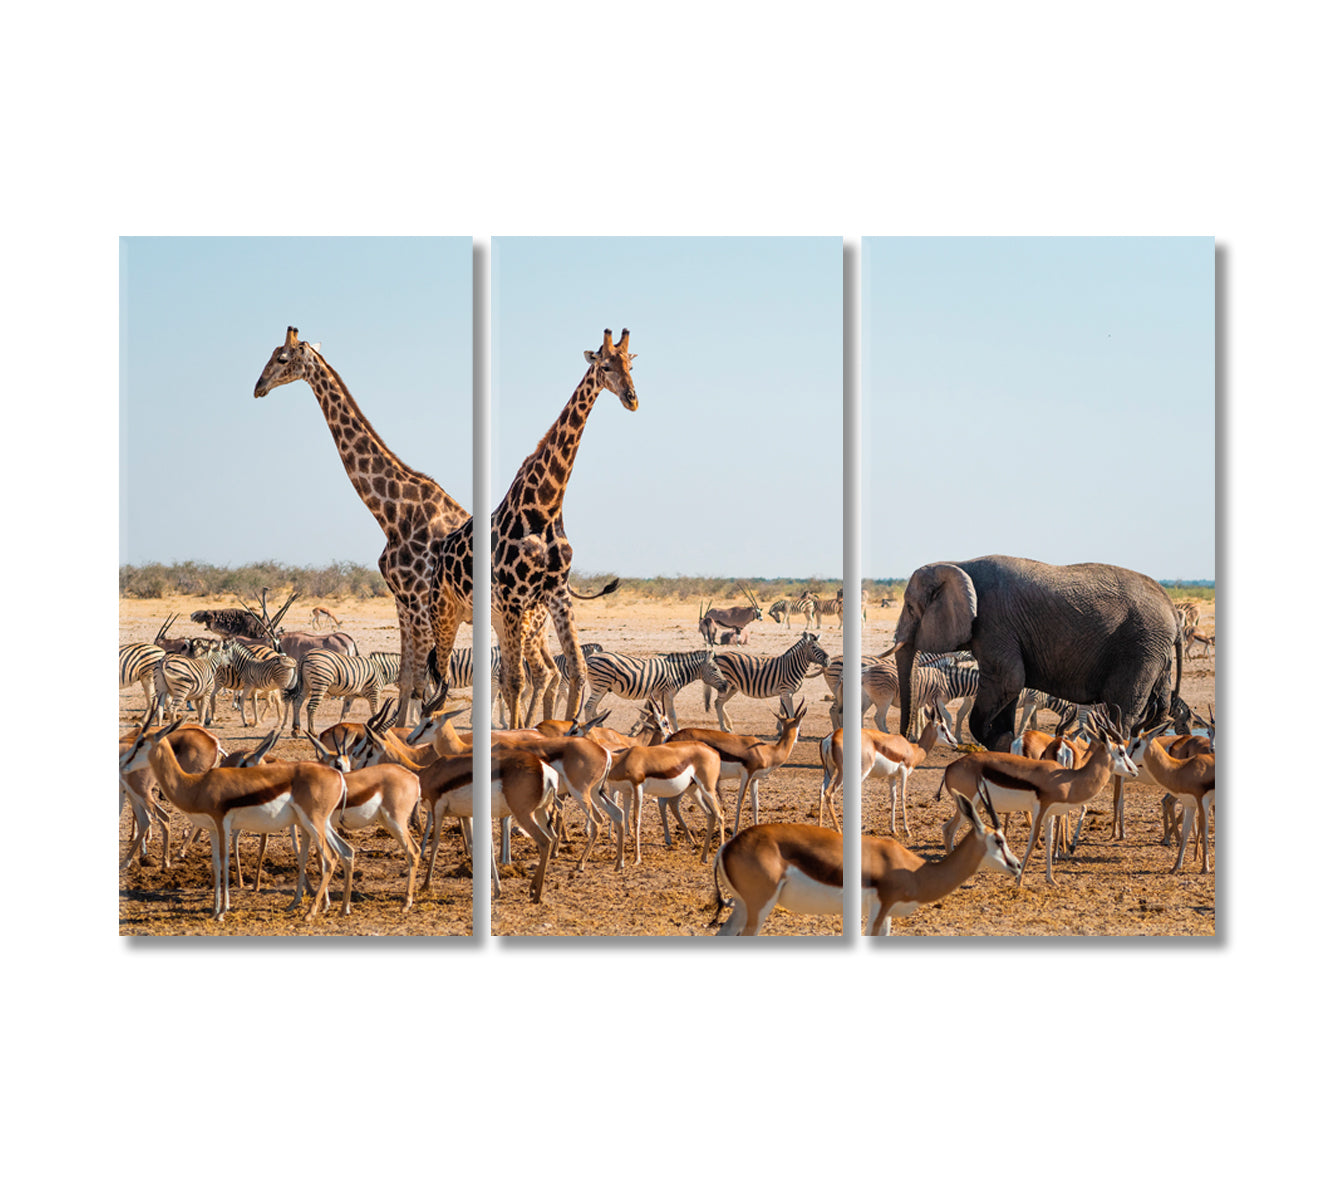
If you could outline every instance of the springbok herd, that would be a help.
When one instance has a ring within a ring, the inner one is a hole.
[[[739,688],[727,696],[729,647],[707,648],[682,609],[659,617],[657,605],[637,622],[589,610],[590,631],[604,644],[586,659],[591,682],[580,715],[612,714],[583,737],[566,738],[563,722],[540,722],[534,730],[494,735],[492,805],[523,831],[510,852],[504,827],[497,827],[499,893],[492,903],[494,929],[528,930],[541,914],[596,901],[603,884],[636,876],[694,880],[697,905],[686,917],[702,933],[716,912],[715,887],[734,902],[720,932],[755,932],[778,904],[777,928],[788,932],[835,932],[836,915],[793,920],[789,913],[839,914],[839,838],[842,738],[828,701],[842,696],[838,625],[819,634],[828,662],[806,666],[788,701],[781,690],[762,700]],[[1079,817],[1101,794],[1114,818],[1118,778],[1150,781],[1161,749],[1182,751],[1186,744],[1117,736],[1091,715],[1070,748],[1081,756],[1065,794],[1019,797],[990,790],[976,769],[985,756],[962,752],[968,698],[933,691],[929,670],[967,674],[964,656],[922,666],[923,727],[912,742],[880,730],[896,728],[897,693],[879,710],[893,663],[866,656],[862,703],[877,719],[862,727],[863,829],[864,870],[879,870],[896,888],[872,899],[868,931],[887,932],[890,918],[938,900],[980,870],[1004,871],[1029,891],[1029,854],[1041,851],[1042,885],[1059,888],[1080,865],[1080,846],[1098,862],[1103,847],[1081,835]],[[305,855],[271,847],[267,855],[286,882],[280,899],[314,920],[337,888],[323,875],[349,863],[352,846],[377,845],[383,868],[375,883],[342,888],[342,913],[369,899],[404,911],[402,932],[412,932],[414,898],[440,894],[438,856],[465,867],[468,849],[456,817],[471,817],[470,768],[455,765],[470,752],[470,737],[439,720],[419,732],[417,749],[398,745],[391,729],[356,743],[363,731],[325,700],[320,748],[287,738],[288,717],[282,713],[278,754],[305,762],[304,775],[366,763],[345,777],[350,799],[336,802],[321,843],[317,792],[294,792],[288,811],[231,815],[226,832],[292,829],[292,843],[313,842],[325,851],[305,895]],[[125,842],[124,865],[154,879],[182,841],[179,808],[147,788],[141,749],[138,775],[127,767],[122,800],[143,840]],[[208,729],[186,724],[166,739],[187,771],[214,766],[234,747],[263,749],[252,705],[241,715],[223,688]],[[1209,841],[1197,837],[1212,813],[1187,801],[1154,813],[1176,850],[1159,849],[1158,871],[1208,870]],[[748,654],[773,663],[804,642],[766,615],[749,625]],[[1019,749],[1054,777],[1065,742],[1029,728]],[[786,853],[800,853],[813,870],[835,873],[776,898]],[[1204,710],[1212,696],[1212,662],[1193,658],[1187,693]],[[242,841],[237,874],[258,888],[262,839]],[[144,695],[137,685],[123,692],[124,748],[133,741]],[[381,602],[378,616],[345,622],[358,641],[373,646],[389,608]],[[814,848],[785,846],[786,826],[815,830]],[[1013,812],[1025,812],[1029,825],[1012,847],[1004,838]],[[868,649],[888,647],[888,631],[873,622],[863,633]],[[658,835],[642,825],[645,796],[659,801]],[[231,892],[219,871],[213,908],[226,912]],[[1125,814],[1100,824],[1109,840],[1124,838]],[[643,685],[656,666],[662,685],[651,708]],[[1057,724],[1068,711],[1030,712],[1029,723]],[[720,698],[736,729],[725,732],[717,715]],[[694,667],[694,677],[677,692],[671,682]],[[423,757],[439,759],[433,773],[420,769]],[[467,880],[445,880],[461,896]],[[550,874],[568,853],[570,870]],[[268,893],[249,902],[275,907]],[[175,810],[176,838],[165,840]],[[209,819],[186,812],[192,826]],[[605,919],[589,927],[614,932]]]
[[[864,805],[861,896],[870,934],[888,934],[892,918],[940,901],[981,870],[1011,874],[1019,886],[1039,840],[1044,848],[1046,885],[1055,886],[1054,861],[1076,854],[1089,804],[1113,782],[1112,838],[1125,839],[1124,780],[1145,774],[1161,787],[1164,840],[1179,842],[1172,873],[1197,860],[1209,872],[1214,755],[1212,718],[1178,704],[1170,727],[1127,728],[1115,707],[1079,707],[1057,696],[1028,691],[1010,750],[962,753],[945,767],[937,793],[949,811],[941,832],[945,855],[928,861],[896,839],[900,811],[908,839],[908,785],[932,753],[958,749],[964,714],[948,710],[981,695],[977,667],[965,654],[921,655],[899,643],[913,710],[901,723],[913,736],[888,733],[885,714],[899,703],[899,683],[889,648],[861,659],[858,689],[845,688],[841,647],[845,597],[807,591],[762,605],[743,584],[737,605],[700,597],[697,634],[677,624],[663,649],[647,654],[581,642],[573,601],[597,601],[618,584],[584,597],[568,586],[573,550],[564,533],[563,502],[582,434],[601,392],[610,391],[630,415],[639,409],[627,329],[615,343],[608,328],[570,397],[491,515],[491,625],[498,643],[489,670],[504,724],[491,732],[490,812],[503,826],[490,874],[498,911],[517,901],[542,908],[545,889],[600,871],[622,882],[603,893],[609,933],[634,873],[645,866],[644,801],[657,800],[665,850],[694,862],[691,879],[716,897],[713,922],[723,934],[757,934],[776,908],[817,918],[841,915],[843,874],[839,795],[846,772],[843,722],[851,700],[862,717],[874,706],[876,728],[862,730],[856,773],[863,782],[888,781],[889,828]],[[143,696],[143,712],[121,732],[119,794],[133,821],[121,869],[142,869],[157,833],[162,867],[170,877],[173,813],[210,837],[214,919],[221,922],[231,907],[232,868],[243,881],[238,835],[258,834],[257,889],[270,835],[291,835],[297,872],[290,906],[312,924],[331,907],[335,872],[341,872],[341,917],[354,913],[358,830],[373,828],[388,837],[403,860],[402,931],[408,933],[416,894],[429,894],[441,850],[471,860],[472,738],[453,724],[463,707],[449,692],[473,684],[472,655],[457,639],[473,618],[473,517],[433,480],[410,468],[385,445],[322,352],[290,326],[252,389],[256,401],[298,380],[313,391],[349,480],[386,535],[380,568],[394,599],[399,650],[360,647],[337,613],[320,604],[309,610],[310,633],[282,627],[296,592],[271,616],[264,593],[239,608],[195,610],[189,635],[173,640],[170,618],[151,639],[121,644],[120,687]],[[231,721],[224,697],[234,697],[243,731],[274,707],[278,721],[260,743],[227,749],[213,732]],[[534,844],[526,901],[501,883],[501,865],[513,871],[512,827]],[[1196,610],[1177,615],[1178,662],[1181,642],[1213,650]],[[1029,820],[1022,859],[1008,845],[1002,822],[1018,812]],[[703,724],[681,725],[677,698],[701,687]],[[762,821],[761,786],[790,798],[782,821]],[[1004,710],[982,704],[991,745],[1009,738]],[[315,734],[315,714],[326,697],[343,701],[339,721]],[[1055,735],[1025,727],[1045,708],[1059,715]],[[610,725],[612,695],[630,703],[623,733]],[[692,828],[680,806],[688,798],[703,814],[704,828]],[[363,723],[345,720],[357,699],[371,709]],[[634,420],[620,413],[621,437],[634,438]],[[729,823],[723,784],[738,788]],[[571,873],[552,871],[560,855],[574,859]],[[866,596],[846,614],[867,621]],[[793,794],[808,819],[790,820]],[[553,718],[564,689],[564,719]]]

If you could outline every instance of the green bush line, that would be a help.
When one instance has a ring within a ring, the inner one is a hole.
[[[214,566],[193,561],[120,566],[119,587],[121,597],[153,599],[175,596],[253,595],[265,586],[278,595],[299,587],[303,596],[319,599],[365,599],[389,596],[387,586],[376,568],[350,562],[334,562],[322,567],[295,567],[270,560],[236,566]],[[743,585],[765,606],[782,597],[795,598],[808,589],[831,598],[841,585],[841,580],[810,577],[742,578],[662,576],[647,578],[622,578],[619,593],[628,597],[658,600],[702,601],[725,605],[744,602]],[[867,579],[865,586],[868,604],[877,605],[883,599],[900,600],[906,579]],[[1215,599],[1215,587],[1204,582],[1162,581],[1172,599]],[[571,577],[574,588],[582,592],[594,591],[612,578],[608,575],[590,575],[574,572]]]

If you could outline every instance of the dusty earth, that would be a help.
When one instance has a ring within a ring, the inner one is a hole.
[[[1126,841],[1110,840],[1110,787],[1091,808],[1077,856],[1055,865],[1055,884],[1046,884],[1037,849],[1021,889],[1009,877],[978,875],[943,900],[893,924],[895,935],[1211,935],[1214,931],[1214,877],[1189,868],[1179,877],[1168,873],[1176,854],[1161,844],[1160,792],[1150,783],[1128,782]],[[351,917],[339,917],[337,907],[310,925],[283,911],[293,895],[296,867],[291,846],[271,840],[259,894],[233,888],[233,910],[221,924],[210,921],[211,881],[208,854],[197,842],[186,861],[162,869],[160,844],[150,843],[151,866],[132,865],[121,872],[121,932],[128,934],[467,934],[471,923],[471,885],[460,841],[446,837],[431,893],[419,893],[410,913],[400,912],[406,869],[401,851],[385,833],[362,831],[349,835],[358,850]],[[492,934],[541,936],[706,935],[715,909],[711,854],[705,864],[675,833],[670,851],[664,844],[656,804],[646,809],[642,829],[643,863],[634,867],[631,846],[624,873],[615,871],[614,844],[604,832],[583,874],[571,870],[583,844],[581,831],[550,868],[541,905],[529,902],[526,881],[536,865],[536,848],[524,837],[515,838],[515,863],[502,869],[502,895],[492,902]],[[581,637],[630,654],[697,648],[697,605],[615,597],[578,606]],[[760,787],[760,821],[815,822],[820,788],[819,742],[830,730],[827,686],[819,676],[801,688],[809,710],[790,762]],[[944,854],[940,827],[953,809],[934,795],[953,752],[940,747],[914,774],[909,789],[910,835],[900,839],[927,859]],[[331,604],[363,650],[398,649],[392,607],[386,600]],[[231,604],[225,599],[121,602],[121,640],[150,639],[168,611]],[[773,737],[775,704],[737,696],[727,707],[737,732]],[[765,935],[838,935],[838,918],[797,916],[778,910],[765,926]],[[1198,710],[1214,701],[1214,660],[1198,658],[1187,660],[1182,693]],[[799,618],[790,632],[769,621],[753,626],[748,652],[778,654],[794,641],[804,625]],[[876,780],[863,798],[863,832],[890,833],[885,783]],[[867,653],[889,646],[897,609],[871,609],[862,642]],[[701,685],[693,683],[675,701],[680,723],[716,726],[716,717],[703,711]],[[216,731],[228,749],[256,744],[259,735],[242,729],[236,712],[221,705]],[[612,696],[610,726],[626,732],[639,706]],[[121,696],[122,732],[142,711],[142,693],[128,689]],[[842,653],[842,637],[836,622],[821,629],[821,643],[831,655]],[[277,751],[291,757],[314,757],[307,743],[284,738]],[[317,728],[337,720],[340,701],[326,701],[318,714]],[[256,840],[242,840],[246,878],[252,878]],[[729,828],[736,815],[735,784],[723,784]],[[703,812],[687,804],[686,816],[698,838],[704,830]],[[1028,836],[1015,817],[1009,837],[1021,855]],[[129,809],[121,817],[120,853],[129,844]],[[1213,607],[1202,605],[1204,630],[1213,632]],[[262,732],[272,728],[273,716],[261,720]],[[351,719],[365,715],[359,703]]]
[[[457,839],[442,841],[430,892],[422,892],[420,871],[410,912],[401,912],[407,878],[407,862],[401,849],[388,833],[373,828],[345,834],[356,850],[351,916],[339,915],[343,884],[341,867],[336,868],[330,890],[334,907],[310,923],[285,910],[295,894],[296,857],[288,838],[270,838],[258,892],[237,886],[233,875],[231,894],[232,909],[220,923],[211,918],[213,888],[208,842],[197,838],[186,858],[163,869],[161,841],[155,836],[148,846],[149,865],[133,863],[120,871],[120,933],[130,935],[468,935],[472,924],[472,882],[468,862]],[[182,612],[170,636],[208,632],[188,619],[195,609],[240,606],[236,596],[120,601],[120,643],[151,640],[169,612]],[[391,600],[328,603],[355,639],[361,652],[399,649],[397,626]],[[254,747],[273,728],[277,716],[261,712],[259,729],[245,727],[222,694],[212,728],[226,751]],[[137,685],[120,693],[120,733],[136,727],[143,718],[143,692]],[[315,760],[315,753],[304,737],[294,740],[285,734],[273,753],[286,758]],[[246,883],[253,883],[258,838],[243,835],[239,846]],[[317,712],[316,731],[338,720],[342,700],[326,700]],[[119,822],[119,860],[130,844],[132,818],[127,804]],[[292,630],[309,630],[310,609],[294,607],[284,624]],[[174,813],[172,851],[175,858],[189,827],[183,815]],[[348,719],[365,720],[367,705],[357,700]]]
[[[1046,883],[1041,845],[1035,848],[1020,888],[1006,874],[978,874],[940,902],[892,923],[895,935],[1122,935],[1212,935],[1215,931],[1215,874],[1202,874],[1188,857],[1181,875],[1169,874],[1178,850],[1161,845],[1161,791],[1144,774],[1126,782],[1126,839],[1111,840],[1112,790],[1110,784],[1090,807],[1074,860],[1054,862],[1052,884]],[[955,810],[951,801],[934,799],[945,767],[959,753],[942,746],[932,750],[925,763],[913,773],[908,790],[908,821],[912,834],[899,839],[926,859],[944,855],[942,826]],[[1183,662],[1182,695],[1201,714],[1215,702],[1215,661],[1198,656]],[[890,833],[887,782],[871,781],[863,793],[863,831],[881,836]],[[866,652],[878,653],[890,645],[898,607],[871,612],[863,643]],[[1021,859],[1029,839],[1022,817],[1012,818],[1008,841]],[[1214,605],[1200,602],[1202,632],[1214,633]],[[1039,726],[1049,732],[1055,725],[1054,713],[1044,712]],[[897,731],[897,710],[891,710],[890,731]]]

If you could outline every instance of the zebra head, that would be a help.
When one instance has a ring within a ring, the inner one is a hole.
[[[814,663],[822,667],[828,664],[829,657],[826,651],[820,646],[817,633],[805,632],[797,644],[798,647],[804,647],[804,651],[807,662]]]

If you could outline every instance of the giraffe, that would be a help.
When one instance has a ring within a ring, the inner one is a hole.
[[[395,600],[401,639],[398,723],[408,723],[414,699],[423,698],[427,686],[426,659],[432,646],[430,598],[439,548],[446,536],[470,520],[470,514],[428,476],[407,466],[390,450],[369,423],[336,371],[319,354],[320,345],[299,341],[296,327],[288,327],[285,342],[274,350],[255,387],[254,396],[261,399],[274,388],[303,378],[308,382],[322,410],[351,483],[386,535],[386,544],[377,564]]]
[[[597,396],[605,389],[615,393],[627,410],[636,411],[638,402],[631,376],[627,329],[614,346],[608,329],[599,350],[585,352],[588,369],[558,418],[520,468],[503,500],[491,514],[492,613],[501,655],[501,689],[512,727],[517,727],[524,658],[529,662],[533,691],[529,714],[551,678],[551,656],[542,634],[549,614],[571,671],[566,719],[576,717],[586,671],[572,615],[568,578],[573,554],[562,524],[563,499],[583,430]],[[439,559],[434,616],[435,649],[438,662],[445,662],[461,622],[472,618],[472,523],[471,519],[447,537]]]

